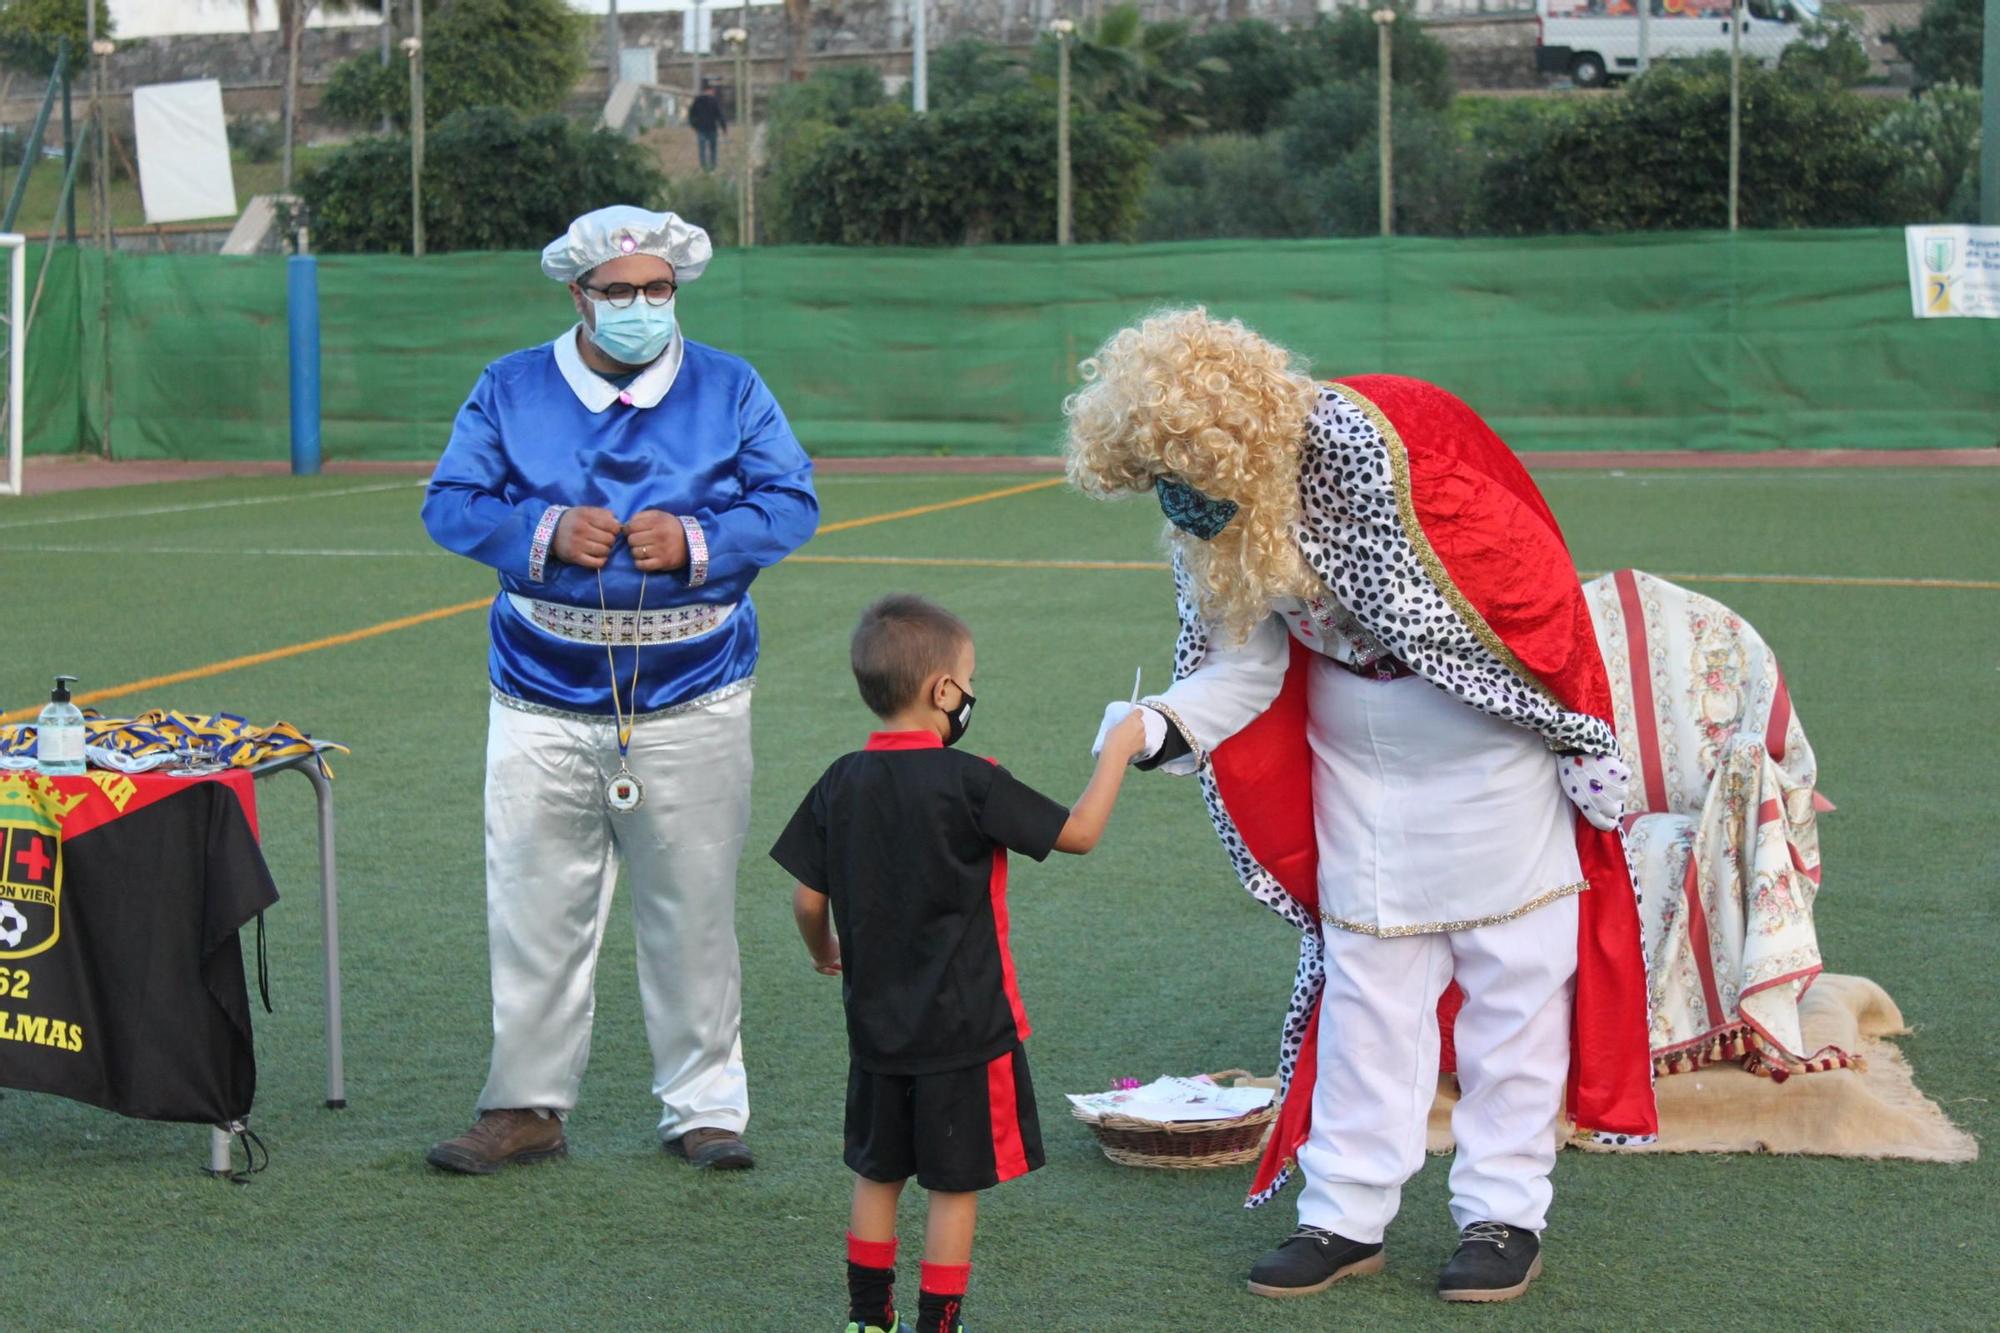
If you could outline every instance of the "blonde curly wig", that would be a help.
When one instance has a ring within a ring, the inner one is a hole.
[[[1288,351],[1256,335],[1239,321],[1211,319],[1204,307],[1163,310],[1114,335],[1080,367],[1085,386],[1066,400],[1066,469],[1071,485],[1099,499],[1151,491],[1158,477],[1176,478],[1213,497],[1237,502],[1240,512],[1217,537],[1204,543],[1168,525],[1167,534],[1193,579],[1203,611],[1240,641],[1266,616],[1277,597],[1315,595],[1321,587],[1297,548],[1294,532],[1300,520],[1299,468],[1316,389]]]

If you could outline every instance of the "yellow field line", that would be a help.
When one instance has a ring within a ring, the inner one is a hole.
[[[492,605],[489,597],[394,619],[351,631],[76,695],[78,705],[92,703],[217,675],[348,644],[481,609]],[[942,502],[824,526],[818,530],[823,534],[968,506],[1044,489],[1063,484],[1063,478],[1054,478]],[[29,720],[38,715],[40,704],[0,713],[0,724]]]
[[[221,674],[233,670],[265,664],[320,650],[349,644],[414,626],[489,607],[492,598],[481,599],[399,618],[347,632],[102,689],[78,693],[73,700],[80,705]],[[38,705],[0,713],[0,724],[32,719],[40,712]]]
[[[816,531],[818,536],[970,506],[1065,485],[1065,478],[1055,477],[948,501],[920,506],[867,517],[823,525]]]
[[[896,566],[938,568],[995,569],[1066,571],[1166,571],[1171,568],[1166,562],[1093,560],[918,557],[793,555],[785,563],[837,566]]]

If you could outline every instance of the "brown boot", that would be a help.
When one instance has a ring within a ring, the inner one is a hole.
[[[754,1157],[738,1134],[721,1128],[704,1127],[690,1130],[662,1145],[669,1154],[682,1157],[698,1169],[736,1170],[754,1167]]]
[[[543,1116],[530,1109],[501,1109],[482,1111],[474,1125],[458,1137],[435,1144],[426,1155],[427,1162],[436,1168],[464,1174],[494,1174],[505,1164],[524,1165],[565,1156],[568,1151],[561,1119],[553,1114]]]

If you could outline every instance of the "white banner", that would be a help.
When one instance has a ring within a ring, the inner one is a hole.
[[[142,202],[147,223],[162,223],[235,216],[237,207],[220,83],[212,79],[134,88],[133,109]]]
[[[1958,317],[2000,318],[2000,227],[1954,226],[1907,226],[1906,241],[1914,316],[1919,319]]]

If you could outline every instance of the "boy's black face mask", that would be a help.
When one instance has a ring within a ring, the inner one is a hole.
[[[955,710],[947,712],[948,730],[944,743],[947,747],[955,745],[964,735],[969,727],[972,712],[976,699],[960,685],[961,702]]]

